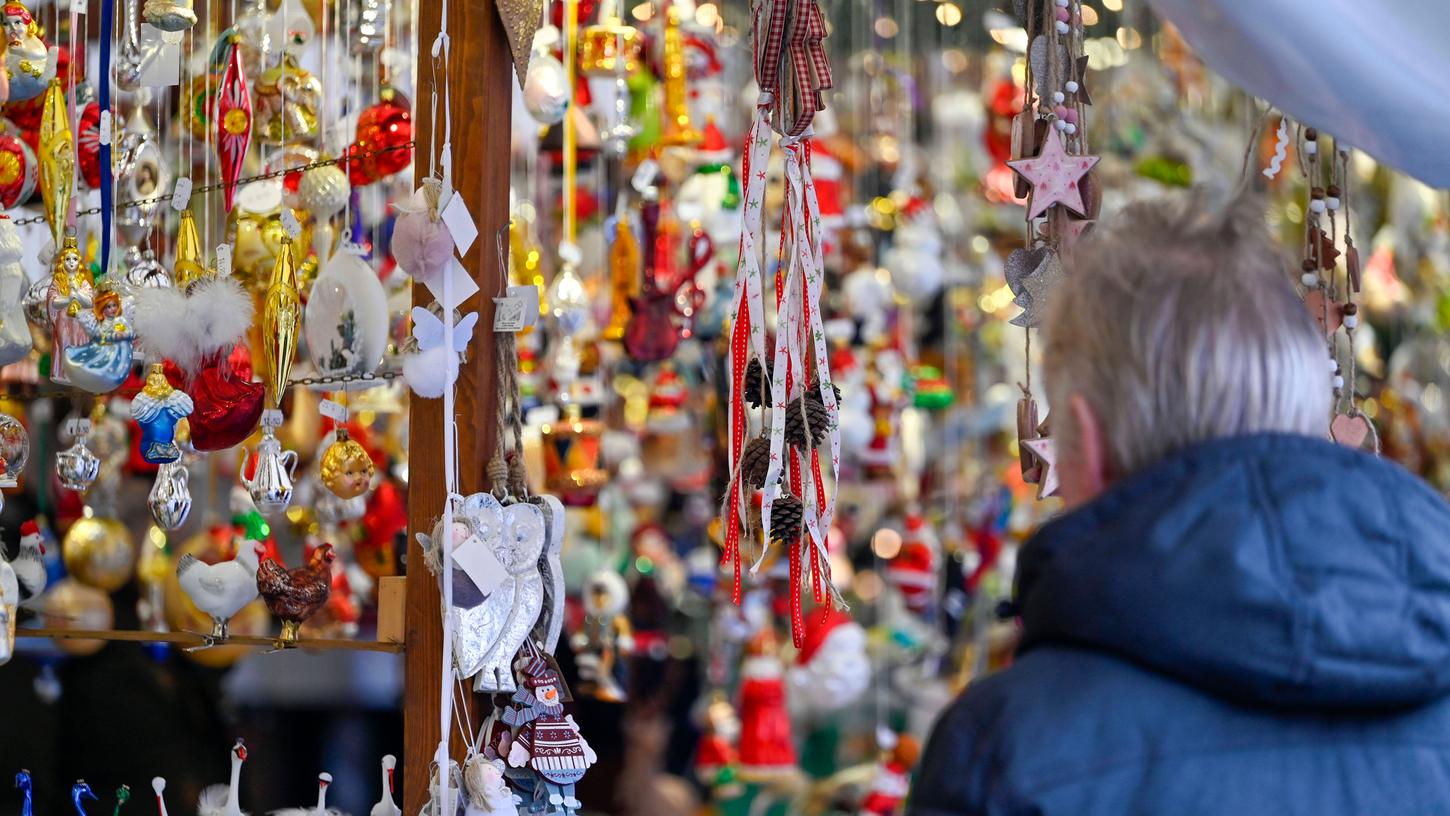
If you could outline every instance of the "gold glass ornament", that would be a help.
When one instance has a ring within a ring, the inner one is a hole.
[[[114,519],[96,517],[88,507],[85,515],[74,522],[66,533],[62,543],[63,557],[67,572],[78,581],[108,593],[118,590],[131,579],[136,561],[136,551],[125,525]]]
[[[688,107],[688,94],[686,84],[686,67],[683,36],[680,30],[679,13],[675,5],[671,5],[667,11],[663,40],[664,128],[659,142],[666,146],[692,146],[702,141],[703,135],[692,123]]]
[[[202,277],[206,272],[204,257],[202,253],[201,240],[192,211],[188,208],[181,212],[176,242],[175,261],[173,275],[174,285],[179,289],[185,290],[189,285]]]
[[[265,381],[271,406],[278,407],[286,389],[297,347],[301,320],[301,303],[298,288],[298,274],[291,239],[284,237],[273,269],[271,282],[265,296],[262,320],[262,342],[266,364]]]
[[[641,273],[641,256],[639,247],[627,218],[621,215],[616,221],[616,234],[609,253],[612,292],[610,321],[603,334],[604,338],[610,340],[622,340],[632,315],[631,299],[635,294],[635,288]]]
[[[320,81],[309,71],[299,66],[293,56],[284,52],[281,63],[264,71],[254,87],[255,98],[253,132],[255,137],[265,144],[280,144],[294,140],[309,140],[317,136],[319,121],[318,114],[322,101],[322,87]]]
[[[643,40],[637,28],[624,24],[619,15],[616,3],[607,4],[598,24],[585,27],[580,34],[579,70],[585,75],[598,77],[635,74],[640,68]]]
[[[211,116],[220,79],[216,74],[202,74],[193,78],[185,87],[185,104],[179,114],[183,124],[194,139],[201,141],[206,141],[211,130]]]
[[[374,465],[366,450],[356,441],[351,439],[345,427],[336,431],[336,438],[324,453],[320,465],[320,477],[322,482],[333,494],[343,499],[351,499],[365,494],[369,489],[374,473]]]
[[[170,32],[180,32],[190,28],[197,23],[197,15],[193,9],[191,0],[147,0],[143,9],[143,18],[147,23],[160,30]]]
[[[83,584],[72,575],[60,581],[45,594],[42,604],[42,617],[45,628],[92,631],[109,630],[114,624],[114,608],[108,595],[97,588]],[[94,654],[104,647],[106,641],[58,638],[54,642],[59,649],[71,655],[82,656]]]
[[[75,150],[64,90],[59,79],[53,79],[45,93],[42,118],[39,129],[40,165],[40,184],[45,212],[56,248],[62,244],[69,205],[73,191],[75,168]]]
[[[255,291],[265,290],[287,231],[282,223],[283,189],[280,179],[248,183],[239,187],[234,208],[228,215],[228,237],[234,242],[232,273]],[[293,245],[308,248],[313,242],[313,222],[307,210],[293,206],[292,211],[302,229]]]

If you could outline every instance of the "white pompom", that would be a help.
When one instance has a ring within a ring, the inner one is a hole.
[[[1344,385],[1344,379],[1341,375],[1337,375],[1333,377],[1332,381],[1334,389],[1342,389]]]
[[[1073,80],[1070,80],[1065,83],[1066,92],[1071,93],[1077,93],[1080,88],[1079,83]]]
[[[1067,35],[1070,30],[1068,23],[1061,21],[1056,21],[1056,29],[1059,34]]]
[[[1357,315],[1346,315],[1343,319],[1343,325],[1349,329],[1353,329],[1357,327],[1358,323]]]
[[[1308,288],[1314,288],[1318,286],[1319,280],[1318,276],[1314,273],[1310,272],[1306,272],[1301,277],[1301,283]]]
[[[1309,202],[1309,207],[1311,211],[1317,214],[1323,214],[1326,210],[1326,205],[1323,199],[1314,199]]]
[[[450,387],[457,377],[459,368],[458,355],[441,345],[434,348],[404,356],[402,365],[403,377],[415,394],[423,398],[434,399],[442,396],[446,388]]]
[[[1339,366],[1337,360],[1332,357],[1327,359],[1328,367],[1330,371],[1337,371]]]
[[[1077,132],[1077,128],[1076,124],[1072,123],[1066,123],[1064,129],[1067,134],[1072,135]]]
[[[1338,197],[1331,196],[1326,199],[1326,204],[1329,210],[1336,211],[1340,209],[1341,203]]]
[[[1066,98],[1064,92],[1054,92],[1053,97],[1053,102],[1060,104],[1064,102]]]

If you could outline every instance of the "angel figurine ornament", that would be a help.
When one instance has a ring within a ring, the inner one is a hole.
[[[68,345],[64,351],[66,374],[72,384],[90,392],[100,394],[109,393],[119,387],[129,375],[134,355],[132,346],[135,336],[131,299],[122,295],[116,290],[107,288],[97,295],[91,310],[80,312],[79,319],[89,336],[89,342],[80,346]]]
[[[454,320],[452,338],[445,338],[446,328],[439,315],[441,309],[436,302],[428,309],[414,307],[412,311],[414,325],[409,344],[414,350],[403,357],[403,377],[416,395],[425,398],[438,398],[456,382],[460,365],[478,319],[478,314],[473,311]]]
[[[195,404],[187,394],[173,387],[165,376],[163,363],[153,363],[149,369],[144,389],[132,400],[131,413],[143,432],[140,447],[142,457],[146,462],[159,465],[177,461],[182,456],[175,439],[178,424],[192,413]]]
[[[5,66],[9,87],[8,101],[17,102],[33,99],[44,91],[56,74],[59,48],[46,46],[39,36],[39,28],[27,6],[20,2],[4,3],[0,11],[3,15],[7,46],[5,57]]]
[[[68,234],[56,260],[45,301],[46,314],[51,323],[53,348],[51,380],[58,383],[70,384],[66,363],[68,356],[66,352],[71,346],[84,346],[90,342],[90,334],[80,316],[83,310],[92,308],[94,292],[90,273],[82,267],[81,257],[74,234]]]

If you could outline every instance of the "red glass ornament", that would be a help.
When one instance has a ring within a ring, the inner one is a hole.
[[[229,355],[214,354],[207,359],[189,384],[181,371],[168,361],[166,365],[167,377],[175,387],[182,388],[192,397],[195,408],[189,419],[193,447],[200,451],[222,450],[241,444],[256,428],[262,411],[265,388],[262,382],[252,382],[250,357],[243,346],[236,346]]]
[[[252,125],[252,105],[242,62],[240,42],[233,42],[216,101],[215,115],[217,150],[224,189],[225,211],[231,212],[236,188],[251,139]]]
[[[101,179],[99,158],[100,140],[99,136],[100,113],[99,104],[93,101],[86,105],[80,115],[77,133],[77,148],[79,169],[84,183],[91,189],[99,188]]]
[[[406,169],[412,162],[412,147],[405,147],[413,138],[413,126],[407,100],[395,91],[389,89],[384,91],[382,100],[361,112],[356,128],[354,142],[347,150],[347,160],[343,163],[353,186],[365,186]]]
[[[24,202],[30,198],[36,189],[38,181],[38,162],[32,148],[20,138],[10,134],[0,134],[0,206],[8,209]]]

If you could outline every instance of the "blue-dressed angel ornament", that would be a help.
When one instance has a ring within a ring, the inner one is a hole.
[[[187,394],[171,386],[160,363],[153,363],[149,369],[145,386],[132,401],[131,412],[141,429],[141,454],[146,463],[165,464],[180,460],[181,452],[175,440],[177,427],[194,410],[194,403]]]
[[[111,288],[97,294],[92,310],[80,312],[78,318],[91,339],[84,345],[69,346],[64,349],[66,373],[73,385],[93,393],[102,394],[112,392],[123,383],[130,372],[133,360],[133,342],[135,338],[131,299]]]

